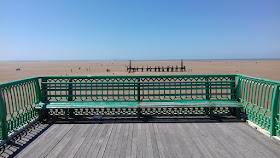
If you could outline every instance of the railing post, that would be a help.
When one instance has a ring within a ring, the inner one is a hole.
[[[140,94],[141,96],[140,92],[141,88],[140,87],[140,78],[138,78],[137,83],[137,101],[140,102],[141,101]]]
[[[205,82],[206,80],[205,85],[205,91],[206,95],[205,93],[205,99],[209,101],[210,100],[210,96],[209,83],[209,78],[207,77],[205,77]],[[214,119],[214,117],[213,108],[211,108],[205,107],[205,111],[206,115],[209,115],[209,111],[210,113],[210,119]]]
[[[6,102],[5,104],[3,97],[1,89],[0,91],[0,113],[2,129],[2,138],[3,140],[7,140],[8,138],[8,132],[7,119],[7,115]]]
[[[209,85],[209,78],[207,77],[205,77],[205,82],[206,80],[205,87],[206,90],[205,91],[206,93],[206,97],[205,95],[206,99],[206,100],[210,100],[210,96]]]
[[[140,80],[140,78],[138,78],[137,81],[137,99],[138,103],[137,112],[137,119],[140,119],[141,115],[141,110],[140,106],[141,96],[140,98],[141,93]]]
[[[47,94],[47,91],[41,91],[41,99],[39,100],[43,100],[41,101],[46,102],[47,100],[47,96],[46,98]],[[45,84],[42,84],[41,87],[42,90],[46,90],[47,88]],[[42,78],[42,83],[45,82],[47,82],[47,79],[46,78]],[[43,96],[44,96],[44,97],[43,98]]]
[[[231,96],[230,94],[230,99],[232,100],[234,99],[238,101],[239,103],[240,99],[240,83],[239,79],[240,81],[239,75],[237,75],[237,80],[235,83],[235,77],[234,80],[234,86],[232,86],[230,87],[235,89],[232,90],[231,88],[230,90]],[[240,119],[240,109],[238,108],[230,108],[230,112],[231,114],[236,116],[237,119]]]
[[[72,97],[73,93],[73,87],[71,81],[72,83],[72,79],[70,77],[68,87],[68,101],[73,101],[73,95]]]
[[[73,89],[72,78],[69,79],[68,90],[68,101],[73,101]],[[74,109],[69,109],[69,116],[72,117],[73,117],[73,115]],[[67,120],[68,119],[67,114],[67,110],[66,108],[65,115],[65,119]]]
[[[233,77],[231,80],[230,86],[231,84],[229,91],[230,94],[229,99],[232,100],[236,100],[236,87],[235,83],[236,85],[235,80],[237,78]],[[232,81],[234,81],[233,83],[232,85]]]
[[[47,96],[46,98],[47,94],[47,88],[45,84],[42,83],[47,82],[47,79],[46,78],[42,78],[41,81],[42,82],[41,85],[41,92],[40,99],[43,103],[44,102],[48,101]],[[42,120],[47,117],[48,111],[47,109],[43,110],[40,110],[39,113],[39,120]]]
[[[236,91],[235,89],[236,97],[237,101],[240,102],[240,94],[241,96],[240,87],[240,77],[238,74],[236,84]]]
[[[36,99],[37,101],[35,102],[39,103],[41,100],[41,93],[39,81],[40,77],[39,79],[38,77],[35,83],[36,95]]]
[[[270,130],[270,137],[275,136],[276,134],[276,128],[275,130],[276,125],[277,113],[279,110],[279,85],[275,86],[274,88],[272,100],[271,107],[271,115]]]

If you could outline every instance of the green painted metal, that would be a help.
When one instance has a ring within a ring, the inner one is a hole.
[[[237,88],[237,95],[238,99],[242,104],[244,108],[244,112],[245,112],[249,120],[255,123],[266,130],[269,131],[271,136],[275,136],[275,135],[279,136],[279,128],[280,124],[279,117],[280,116],[279,111],[279,88],[280,82],[269,80],[258,78],[242,75],[238,75]]]
[[[279,106],[279,86],[275,86],[274,89],[272,98],[271,107],[272,105],[271,109],[272,113],[271,111],[271,121],[270,125],[271,123],[270,130],[270,136],[274,136],[276,135],[276,131],[275,126],[276,128],[276,123],[278,119],[276,116],[277,116],[277,114]]]
[[[58,76],[42,77],[42,99],[48,101],[67,101],[70,96],[75,101],[156,101],[179,100],[235,100],[235,92],[235,79],[236,75],[172,75],[170,76],[94,76],[90,77],[80,76],[72,76],[66,77]],[[71,94],[69,90],[69,85],[71,85]]]
[[[151,102],[153,101],[147,102],[126,101],[113,101],[109,102],[97,101],[94,102],[90,101],[78,101],[70,102],[60,101],[43,103],[43,102],[40,103],[35,106],[36,109],[61,109],[65,108],[67,109],[88,108],[139,108],[148,108],[159,107],[163,108],[170,107],[218,107],[240,107],[242,106],[239,102],[235,101],[204,101],[200,100],[202,101],[179,101],[159,102]]]
[[[47,103],[45,108],[39,106],[38,109],[50,109],[50,114],[59,115],[65,115],[65,118],[72,113],[78,113],[72,110],[78,107],[76,103],[85,102],[89,105],[79,107],[87,108],[93,108],[91,101],[95,103],[94,109],[101,105],[97,102],[105,102],[104,104],[114,107],[110,102],[126,102],[127,105],[132,104],[129,102],[159,102],[156,104],[160,106],[160,102],[187,101],[189,105],[193,104],[193,101],[214,101],[218,100],[223,101],[235,101],[235,81],[236,75],[170,75],[166,76],[66,76],[48,76],[42,77],[42,84],[41,95],[43,102]],[[223,107],[216,105],[215,108],[210,108],[213,110],[212,114],[224,113],[228,113],[230,106],[225,106]],[[55,106],[63,108],[54,102],[57,102],[69,101],[69,97],[72,105],[65,106],[64,109],[70,109],[63,111],[55,110]],[[189,106],[187,111],[186,109],[181,113],[201,114],[199,109]],[[146,109],[144,110],[137,106],[137,117],[139,118],[143,113],[150,114],[154,112],[152,112]],[[208,106],[201,106],[204,111],[202,114],[209,114],[209,107],[214,105],[208,102]],[[85,111],[84,113],[90,113],[95,114],[97,111]],[[170,112],[178,111],[178,109],[172,109]],[[168,111],[166,108],[157,110]],[[131,109],[125,105],[121,105],[126,108]],[[169,104],[169,108],[174,108]],[[106,113],[110,113],[108,110]]]
[[[7,122],[6,117],[7,119],[7,114],[6,103],[4,101],[3,96],[1,90],[0,93],[0,111],[1,127],[1,140],[9,139],[8,138],[8,129]]]
[[[11,82],[0,84],[0,102],[1,136],[1,140],[8,140],[14,134],[20,131],[23,127],[27,125],[38,117],[37,113],[35,109],[35,105],[40,102],[39,91],[40,93],[39,83],[38,81],[39,77],[33,77],[35,78],[30,78]]]
[[[91,109],[89,108],[138,108],[138,102],[132,101],[134,102],[130,101],[131,102],[123,101],[124,102],[118,101],[106,102],[98,101],[94,102],[90,101],[75,101],[73,102],[57,101],[55,102],[45,103],[41,103],[37,104],[35,108],[38,109],[61,109],[65,108],[70,109],[87,108]]]
[[[247,76],[230,74],[223,75],[191,75],[123,76],[46,76],[30,78],[6,83],[0,84],[0,139],[7,140],[20,129],[33,120],[45,117],[49,114],[59,114],[67,116],[74,115],[107,114],[118,115],[134,115],[139,118],[143,115],[155,114],[160,115],[195,114],[209,114],[212,119],[216,113],[228,113],[231,107],[236,109],[236,117],[239,118],[239,108],[242,103],[243,112],[247,115],[248,119],[270,132],[272,137],[275,135],[280,137],[280,119],[279,102],[280,82]],[[35,105],[38,110],[44,106],[46,110],[37,112]],[[92,109],[93,104],[98,108]],[[67,106],[68,110],[62,110]]]
[[[275,103],[278,104],[278,106],[276,105],[275,111],[276,109],[275,115],[276,113],[275,118],[276,118],[275,121],[275,135],[279,137],[280,137],[280,86],[278,86],[278,103],[276,99]]]

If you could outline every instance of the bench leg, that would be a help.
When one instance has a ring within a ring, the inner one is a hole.
[[[43,111],[42,110],[38,110],[39,120],[43,120]]]
[[[73,118],[74,116],[74,109],[69,109],[69,117]]]
[[[209,108],[207,106],[205,109],[204,107],[205,113],[208,117],[209,115]]]
[[[213,108],[210,108],[210,119],[213,120],[214,119],[214,115]]]
[[[240,114],[240,108],[236,108],[236,117],[237,119],[241,119]]]
[[[64,109],[65,115],[65,120],[68,120],[68,109]]]
[[[43,121],[42,120],[47,118],[48,112],[48,111],[46,108],[45,110],[41,109],[39,111],[38,110],[39,120]]]
[[[230,114],[233,116],[237,115],[236,114],[236,108],[229,108]]]
[[[137,108],[137,119],[140,120],[141,114],[141,109],[139,108]]]

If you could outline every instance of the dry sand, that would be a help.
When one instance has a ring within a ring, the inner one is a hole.
[[[187,71],[185,72],[141,72],[129,73],[125,70],[129,63],[129,61],[51,61],[17,62],[0,62],[0,83],[31,77],[35,76],[54,75],[160,75],[183,74],[241,74],[268,79],[280,81],[280,60],[210,60],[202,60],[198,61],[184,61]],[[171,65],[176,66],[176,65],[180,66],[180,60],[176,61],[132,61],[132,66],[145,66],[143,67],[150,66],[164,66]],[[20,71],[16,71],[17,67],[21,69]],[[106,72],[106,69],[110,69],[110,72]]]

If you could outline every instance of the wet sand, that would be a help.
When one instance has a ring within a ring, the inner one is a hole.
[[[187,67],[185,72],[138,72],[128,73],[126,68],[129,64],[129,61],[27,61],[23,62],[7,61],[0,61],[0,83],[36,76],[55,75],[99,75],[97,76],[104,75],[162,75],[185,74],[241,74],[268,79],[280,81],[280,60],[207,60],[189,61],[185,60],[183,64]],[[176,66],[176,65],[180,66],[180,60],[175,61],[132,61],[132,67],[163,66]],[[20,72],[15,70],[20,67]],[[110,72],[105,71],[110,68]]]

